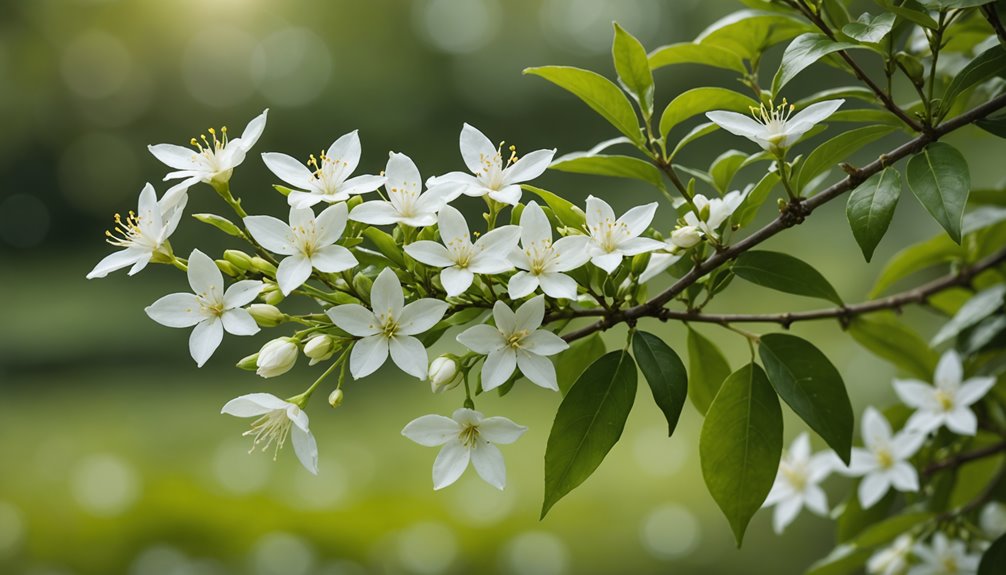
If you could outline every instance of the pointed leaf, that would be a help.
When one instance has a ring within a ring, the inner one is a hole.
[[[406,268],[404,253],[402,249],[397,243],[391,235],[375,227],[366,227],[363,231],[363,236],[372,242],[379,252],[397,265],[402,268]]]
[[[618,24],[614,23],[614,36],[612,52],[615,68],[621,82],[639,103],[645,117],[649,117],[653,110],[654,84],[646,50],[640,42]]]
[[[685,367],[678,355],[660,338],[647,332],[637,331],[633,337],[633,352],[640,369],[648,383],[656,403],[663,413],[668,423],[668,436],[672,435],[679,419],[687,394],[688,382]]]
[[[930,346],[937,347],[960,334],[964,330],[975,325],[992,314],[1002,310],[1006,293],[1006,284],[997,284],[976,294],[964,304],[951,320],[946,323],[930,341]]]
[[[656,166],[639,158],[621,155],[587,155],[580,153],[575,153],[558,158],[550,165],[551,169],[566,172],[628,178],[644,181],[660,189],[666,189],[662,175]]]
[[[728,50],[747,60],[755,60],[766,48],[790,39],[810,29],[809,25],[799,18],[784,13],[754,10],[741,10],[728,15],[715,22],[698,35],[694,42],[704,45],[710,45]]]
[[[648,58],[651,70],[655,70],[666,66],[680,64],[697,64],[730,70],[742,73],[747,73],[742,59],[731,51],[713,46],[704,46],[694,43],[686,42],[661,47],[650,53]]]
[[[738,276],[752,283],[787,293],[824,299],[842,305],[842,300],[828,281],[813,267],[799,259],[784,253],[754,250],[746,252],[737,257],[732,267],[733,272]]]
[[[688,118],[714,110],[724,110],[742,113],[748,113],[751,107],[757,107],[758,103],[746,96],[732,90],[714,87],[702,87],[692,89],[681,93],[670,102],[662,113],[659,126],[659,131],[664,138],[677,125]]]
[[[879,43],[892,29],[896,19],[896,15],[892,13],[885,13],[872,17],[868,13],[864,13],[856,21],[845,24],[842,28],[843,33],[861,42],[872,43]]]
[[[585,214],[579,207],[549,191],[526,184],[520,185],[524,190],[532,193],[541,198],[563,224],[569,227],[580,229],[585,225]]]
[[[772,87],[772,95],[778,95],[781,89],[800,72],[815,62],[827,55],[839,51],[865,47],[860,45],[846,42],[837,42],[820,33],[807,33],[796,37],[787,47],[783,55],[781,64],[773,80]]]
[[[926,147],[922,152],[913,156],[907,164],[906,175],[909,186],[916,197],[957,244],[961,243],[961,229],[964,209],[970,190],[970,176],[967,162],[963,155],[952,146],[941,142],[936,142]]]
[[[715,188],[724,195],[729,191],[729,186],[737,172],[748,158],[749,155],[736,150],[728,150],[716,158],[710,167],[709,174],[712,179]]]
[[[687,341],[689,364],[689,368],[691,375],[688,391],[689,398],[698,411],[705,415],[724,381],[731,373],[730,366],[720,350],[708,339],[689,327]]]
[[[852,191],[847,204],[846,213],[854,236],[862,251],[867,263],[871,260],[875,249],[885,234],[892,219],[901,191],[901,181],[900,174],[896,169],[888,168],[869,178]]]
[[[811,180],[830,168],[837,166],[862,147],[895,131],[895,127],[891,125],[875,125],[848,130],[822,144],[809,154],[802,163],[797,178],[797,186],[801,191],[808,186]]]
[[[569,348],[559,354],[556,358],[556,371],[558,385],[562,394],[566,395],[575,382],[586,369],[605,353],[606,349],[602,339],[599,334],[596,333],[588,337],[572,343]]]
[[[997,575],[1006,563],[1006,534],[1003,534],[990,545],[983,553],[978,569],[977,575]]]
[[[1006,46],[998,44],[984,52],[966,65],[961,71],[954,75],[941,100],[940,105],[941,114],[946,114],[959,95],[974,86],[996,76],[1002,77],[1006,76]]]
[[[862,346],[877,356],[890,362],[917,378],[927,381],[934,372],[939,357],[922,338],[890,312],[857,317],[853,319],[848,328],[850,335]]]
[[[924,242],[905,248],[894,255],[888,262],[880,273],[870,294],[870,298],[875,298],[900,280],[912,274],[936,265],[958,261],[965,257],[965,253],[962,247],[956,244],[945,235],[940,234]]]

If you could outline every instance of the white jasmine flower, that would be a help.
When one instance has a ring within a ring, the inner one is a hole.
[[[835,469],[836,459],[832,452],[827,451],[812,455],[808,433],[801,433],[794,441],[781,460],[777,477],[763,507],[775,506],[773,517],[773,529],[779,534],[793,521],[804,506],[818,515],[825,516],[829,513],[826,494],[819,484]]]
[[[869,508],[882,498],[892,486],[900,491],[907,492],[919,491],[919,484],[917,471],[907,460],[919,450],[925,438],[923,435],[907,429],[893,435],[890,425],[881,413],[871,406],[866,408],[862,420],[862,433],[864,448],[853,448],[848,474],[862,477],[859,487],[858,494],[862,508]]]
[[[869,559],[866,566],[867,572],[873,575],[904,575],[908,568],[908,562],[914,541],[910,535],[902,534],[889,546],[881,549],[872,555]]]
[[[379,188],[385,181],[385,177],[373,175],[362,175],[350,178],[359,163],[362,153],[358,131],[354,130],[338,138],[326,152],[321,152],[320,159],[312,155],[306,165],[286,154],[272,152],[262,154],[262,159],[271,172],[283,181],[295,188],[288,196],[289,206],[297,208],[308,208],[320,202],[334,203],[346,201],[353,195],[370,192]]]
[[[227,127],[223,127],[219,134],[213,128],[209,129],[210,138],[203,135],[190,141],[195,150],[172,144],[151,145],[147,148],[157,159],[175,170],[165,176],[164,180],[185,179],[186,188],[198,182],[213,184],[228,182],[234,169],[243,162],[248,152],[260,138],[266,124],[268,109],[247,124],[240,138],[229,139]]]
[[[908,573],[910,575],[973,575],[977,572],[981,557],[980,553],[968,554],[965,542],[957,540],[951,541],[941,532],[937,532],[933,537],[931,547],[921,543],[916,544],[913,550],[917,558],[921,560],[920,564],[912,566]]]
[[[731,216],[745,199],[749,190],[744,192],[736,191],[730,192],[721,198],[708,198],[701,194],[696,194],[693,199],[694,206],[698,212],[698,216],[694,211],[689,211],[683,216],[688,228],[701,231],[706,237],[715,240],[719,239],[719,229]],[[686,242],[691,240],[687,236],[680,239]]]
[[[573,279],[564,273],[584,265],[590,258],[587,252],[589,237],[579,235],[564,237],[553,243],[551,226],[545,213],[536,202],[532,201],[524,208],[520,218],[520,230],[521,246],[510,253],[510,262],[520,270],[509,279],[508,289],[510,297],[516,300],[533,293],[539,286],[546,295],[555,298],[575,299],[577,294],[577,284]]]
[[[299,349],[294,339],[284,337],[268,341],[258,352],[256,363],[256,373],[263,378],[269,378],[284,374],[294,367],[298,357]]]
[[[963,381],[963,365],[960,357],[955,350],[948,350],[940,359],[934,375],[935,386],[916,380],[895,380],[893,384],[896,392],[902,402],[916,410],[907,422],[906,427],[924,434],[934,431],[944,426],[955,433],[963,435],[975,435],[977,431],[977,418],[970,407],[981,399],[995,384],[995,377],[976,377]]]
[[[358,262],[353,254],[346,248],[335,244],[341,237],[347,222],[347,208],[344,202],[327,208],[316,217],[311,208],[290,208],[289,225],[272,216],[249,216],[244,219],[244,223],[255,240],[271,252],[287,256],[279,264],[276,274],[277,283],[283,294],[287,295],[307,281],[314,269],[324,273],[336,273],[356,266]]]
[[[610,274],[621,263],[623,256],[631,256],[664,248],[664,243],[653,239],[638,237],[649,227],[657,208],[657,202],[631,208],[617,220],[610,205],[602,200],[590,195],[586,201],[586,222],[591,241],[589,248],[590,261]]]
[[[125,219],[116,213],[114,231],[106,230],[106,240],[109,244],[123,249],[106,256],[86,275],[87,279],[106,277],[108,273],[130,266],[129,275],[134,275],[143,269],[156,256],[168,259],[172,254],[168,239],[179,223],[187,198],[184,194],[172,202],[158,202],[154,188],[148,182],[141,191],[136,212],[130,211]]]
[[[413,227],[423,227],[433,225],[437,220],[437,214],[447,202],[447,197],[443,192],[429,191],[422,193],[422,181],[418,168],[412,160],[404,154],[392,152],[389,157],[385,172],[387,180],[384,185],[388,194],[388,201],[380,200],[366,202],[354,208],[349,219],[373,225],[384,225],[400,223]]]
[[[473,282],[474,274],[497,274],[513,269],[507,257],[516,246],[521,228],[513,225],[502,226],[484,234],[476,242],[472,243],[468,226],[462,214],[450,205],[441,208],[438,217],[439,231],[443,244],[427,240],[414,242],[404,247],[405,252],[419,262],[442,269],[440,277],[448,296],[456,296],[466,291]]]
[[[243,435],[253,437],[253,450],[260,445],[263,452],[273,446],[274,452],[274,460],[285,443],[288,436],[292,436],[292,442],[295,453],[304,467],[313,474],[318,475],[318,451],[316,442],[309,428],[309,418],[299,405],[286,401],[267,393],[252,393],[231,400],[222,408],[221,413],[240,417],[258,417]]]
[[[224,282],[222,274],[214,261],[199,250],[194,250],[189,258],[187,273],[189,283],[194,293],[177,293],[164,296],[145,309],[148,316],[156,322],[168,327],[181,328],[195,327],[191,334],[189,342],[190,354],[200,368],[210,358],[222,340],[224,331],[236,335],[253,335],[259,331],[259,327],[247,310],[242,308],[257,297],[263,288],[262,282],[255,280],[244,280],[235,283],[224,291]]]
[[[512,444],[528,429],[504,417],[499,416],[486,418],[480,412],[465,408],[455,410],[451,418],[438,415],[428,415],[417,418],[404,427],[401,434],[420,445],[429,447],[442,446],[433,466],[433,477],[434,489],[439,490],[452,484],[464,473],[470,461],[481,478],[491,485],[501,490],[506,486],[506,471],[502,454],[495,444]]]
[[[373,373],[384,364],[389,354],[396,365],[405,372],[422,380],[427,377],[428,356],[425,347],[413,336],[428,330],[439,322],[448,309],[448,303],[426,297],[404,306],[404,294],[399,279],[391,269],[385,268],[374,282],[370,293],[372,311],[358,304],[344,304],[329,309],[327,313],[335,325],[354,336],[362,338],[355,343],[350,356],[350,370],[355,380]]]
[[[844,103],[843,98],[815,103],[793,116],[795,106],[790,105],[784,100],[780,106],[767,108],[764,104],[758,109],[752,107],[751,111],[753,118],[735,112],[725,111],[713,111],[705,114],[710,120],[732,134],[745,137],[761,146],[764,150],[779,154],[791,146],[802,136],[816,125],[831,115]]]
[[[508,380],[516,368],[533,383],[544,388],[558,391],[555,368],[547,357],[558,353],[568,348],[568,344],[560,337],[550,331],[539,329],[543,321],[545,308],[544,296],[537,296],[521,305],[515,313],[504,303],[497,301],[492,309],[496,326],[482,324],[471,327],[457,336],[457,341],[479,354],[487,355],[481,370],[481,382],[483,391],[489,391],[498,387]]]
[[[518,160],[514,145],[509,148],[510,155],[504,164],[502,142],[498,148],[480,131],[466,123],[463,127],[460,138],[460,148],[463,159],[471,174],[462,172],[452,172],[442,176],[431,178],[427,183],[428,188],[439,191],[452,200],[461,194],[476,197],[487,196],[493,200],[513,206],[519,202],[522,192],[519,184],[533,179],[541,175],[547,168],[551,162],[556,150],[535,150]]]

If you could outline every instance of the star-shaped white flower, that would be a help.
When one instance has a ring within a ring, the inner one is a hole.
[[[189,339],[190,354],[200,368],[209,359],[222,341],[224,331],[236,335],[253,335],[259,331],[259,327],[244,306],[252,302],[262,290],[264,284],[257,280],[243,280],[233,284],[225,290],[223,276],[216,264],[211,258],[198,250],[194,250],[189,258],[187,272],[188,280],[194,293],[177,293],[164,296],[145,309],[148,316],[156,322],[168,327],[181,328],[195,327]]]
[[[296,189],[289,194],[288,201],[290,206],[298,208],[308,208],[320,202],[334,203],[346,201],[353,195],[374,191],[384,184],[386,178],[375,175],[362,175],[350,178],[360,162],[362,151],[358,131],[354,130],[338,138],[327,151],[320,154],[320,159],[312,155],[306,166],[294,158],[285,154],[272,152],[262,154],[262,158],[267,167],[279,178]]]
[[[427,183],[428,189],[441,191],[451,200],[462,194],[475,197],[487,196],[495,201],[511,205],[517,204],[521,197],[522,191],[519,184],[537,178],[548,168],[556,151],[544,149],[531,152],[518,160],[513,145],[509,150],[510,154],[504,163],[504,153],[501,144],[498,148],[479,130],[465,123],[462,129],[460,139],[460,148],[463,159],[471,173],[453,172],[437,177],[431,178]]]
[[[221,413],[243,418],[250,417],[257,417],[249,430],[242,435],[253,436],[253,448],[260,447],[264,452],[273,446],[274,452],[274,460],[285,443],[288,436],[292,436],[292,442],[295,453],[304,467],[313,474],[318,475],[318,450],[316,441],[309,429],[309,418],[299,405],[286,401],[267,393],[252,393],[232,399],[222,408]]]
[[[977,431],[977,419],[971,407],[983,397],[995,384],[995,377],[976,377],[963,381],[963,365],[960,357],[955,350],[948,350],[939,360],[934,376],[935,386],[916,380],[895,380],[893,384],[896,392],[902,402],[916,410],[906,423],[906,428],[926,434],[945,426],[954,433],[965,435],[975,435]]]
[[[198,182],[211,183],[225,183],[229,181],[234,168],[243,162],[248,152],[260,138],[266,124],[268,109],[249,122],[240,138],[230,139],[226,126],[219,133],[211,128],[209,138],[203,135],[190,141],[195,150],[172,144],[161,144],[148,146],[149,150],[157,159],[175,170],[165,176],[164,180],[185,179],[187,187]]]
[[[913,550],[916,557],[920,559],[922,563],[912,566],[907,575],[945,575],[950,574],[973,575],[977,572],[981,559],[981,553],[968,553],[966,545],[963,541],[957,540],[950,541],[943,532],[937,532],[933,537],[931,547],[921,543],[916,544]]]
[[[907,492],[919,491],[919,484],[917,471],[907,460],[919,450],[926,436],[916,432],[905,430],[893,435],[890,425],[881,413],[871,406],[866,408],[862,420],[862,433],[864,448],[852,448],[851,463],[846,473],[853,476],[862,476],[858,491],[859,500],[863,508],[869,508],[882,498],[892,486],[900,491]]]
[[[744,137],[756,143],[768,152],[779,153],[790,147],[802,136],[816,125],[831,115],[844,103],[843,98],[815,103],[796,114],[792,115],[795,108],[784,100],[782,105],[775,107],[767,107],[763,104],[759,109],[752,108],[753,118],[739,113],[727,111],[713,111],[705,114],[710,120],[732,134]]]
[[[589,248],[590,262],[609,273],[613,272],[621,262],[624,256],[631,256],[664,248],[664,243],[653,239],[638,237],[649,227],[657,208],[656,202],[632,208],[616,220],[614,212],[609,204],[602,200],[593,196],[588,196],[586,203],[586,222],[591,241]]]
[[[866,565],[867,573],[874,575],[905,575],[908,568],[909,557],[912,551],[913,541],[911,536],[904,534],[896,539],[890,546],[882,548],[871,556]]]
[[[423,227],[432,225],[437,222],[437,214],[447,202],[447,197],[443,192],[431,191],[422,192],[422,182],[419,170],[411,158],[403,154],[392,152],[389,157],[385,172],[387,180],[384,185],[388,194],[388,201],[380,200],[366,202],[354,208],[349,219],[373,225],[384,225],[400,223],[413,227]]]
[[[699,213],[698,215],[693,211],[689,211],[683,216],[686,224],[699,230],[708,238],[714,240],[719,239],[719,229],[734,213],[746,197],[749,190],[743,191],[733,191],[720,198],[708,198],[701,194],[696,194],[692,200]]]
[[[568,344],[560,337],[550,331],[539,329],[544,318],[545,306],[544,296],[538,296],[522,304],[515,312],[498,300],[492,309],[496,326],[482,324],[471,327],[457,336],[457,341],[479,354],[487,355],[481,370],[481,383],[483,391],[489,391],[498,387],[508,380],[516,368],[533,383],[543,388],[558,391],[555,368],[547,357],[558,353],[568,348]]]
[[[314,269],[324,273],[336,273],[352,268],[358,264],[357,258],[346,248],[335,244],[340,240],[347,222],[347,208],[345,202],[328,207],[316,217],[311,208],[290,208],[289,224],[270,216],[249,216],[244,219],[245,224],[254,239],[269,251],[286,256],[279,264],[276,274],[277,283],[283,294],[287,295],[307,281]]]
[[[545,213],[536,202],[532,201],[524,208],[520,218],[520,230],[521,246],[510,253],[510,262],[520,270],[510,278],[508,286],[509,295],[514,300],[522,298],[534,292],[540,286],[543,293],[554,298],[576,299],[577,293],[577,284],[572,278],[564,273],[575,269],[585,264],[590,259],[587,250],[589,240],[588,236],[577,235],[564,237],[553,243],[551,226]]]
[[[407,254],[421,263],[442,269],[440,277],[448,296],[455,296],[464,292],[471,286],[475,274],[498,274],[513,269],[507,257],[516,246],[520,235],[520,227],[512,225],[502,226],[486,233],[473,243],[467,223],[461,213],[447,204],[439,212],[438,223],[442,244],[424,239],[407,245],[403,248]]]
[[[141,191],[136,212],[130,212],[124,220],[119,214],[115,215],[115,231],[106,231],[107,243],[122,249],[103,258],[87,275],[87,279],[102,278],[112,271],[132,266],[128,274],[133,275],[144,269],[155,255],[169,258],[172,254],[168,240],[180,221],[187,198],[184,193],[176,198],[169,198],[166,192],[164,201],[158,202],[153,186],[147,183]]]
[[[826,494],[819,485],[835,468],[837,459],[833,452],[828,451],[812,454],[808,433],[801,433],[794,441],[781,461],[776,480],[762,507],[775,506],[773,517],[773,529],[779,534],[793,521],[804,506],[818,515],[825,516],[829,513]]]
[[[358,304],[346,304],[333,307],[326,312],[335,325],[356,337],[361,338],[355,343],[350,356],[350,370],[355,380],[373,373],[384,364],[389,354],[396,365],[405,372],[422,380],[426,379],[428,372],[428,354],[422,343],[413,336],[427,331],[440,321],[449,307],[447,303],[436,299],[426,298],[404,305],[404,294],[399,279],[391,269],[385,268],[374,281],[370,295],[372,311]]]
[[[506,486],[506,471],[502,454],[495,444],[511,444],[521,437],[527,428],[517,424],[507,418],[498,416],[485,418],[480,412],[465,408],[455,410],[451,418],[438,415],[426,415],[418,418],[406,425],[402,432],[404,436],[421,445],[429,447],[442,446],[433,466],[433,477],[434,489],[438,490],[453,484],[464,473],[470,461],[481,478],[491,485],[501,490]]]

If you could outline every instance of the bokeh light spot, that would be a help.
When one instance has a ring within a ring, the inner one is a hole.
[[[237,28],[215,27],[196,34],[191,40],[183,56],[182,71],[186,86],[192,96],[202,103],[216,107],[226,107],[236,105],[248,99],[253,93],[255,87],[250,74],[249,63],[256,44],[254,38],[246,32]]]
[[[72,141],[62,154],[59,165],[60,190],[70,204],[81,211],[104,218],[110,218],[112,212],[135,209],[135,200],[142,188],[135,147],[121,137],[113,134],[98,132],[93,132],[81,136]]]
[[[213,467],[214,475],[220,485],[229,491],[236,494],[248,494],[262,489],[269,479],[272,462],[271,458],[263,456],[259,452],[248,454],[250,442],[238,439],[229,439],[221,444],[217,449],[213,461]]]
[[[133,505],[138,497],[141,489],[140,479],[135,470],[125,461],[117,456],[109,454],[98,454],[86,458],[75,467],[71,476],[71,488],[75,498],[82,508],[97,516],[110,516],[119,515]]]
[[[456,558],[458,551],[458,545],[455,535],[447,526],[437,523],[419,523],[404,530],[399,534],[398,543],[398,556],[403,567],[409,572],[424,575],[433,575],[447,571]]]
[[[673,559],[686,556],[696,549],[701,538],[701,528],[694,514],[687,509],[677,504],[670,503],[659,506],[655,509],[643,520],[640,531],[641,542],[646,550],[655,557],[662,559]]]
[[[495,38],[500,26],[501,8],[497,0],[427,0],[414,4],[414,21],[420,35],[431,45],[441,51],[449,53],[460,54],[472,52],[489,44]]]
[[[255,573],[259,575],[304,575],[310,573],[315,562],[315,555],[308,543],[301,538],[292,534],[280,532],[264,535],[258,542],[253,550],[252,557]]]
[[[307,104],[318,98],[327,86],[332,72],[332,60],[329,47],[317,34],[305,28],[288,28],[272,33],[256,46],[251,57],[250,69],[252,77],[259,91],[272,103],[284,106],[299,106]]]
[[[99,30],[92,30],[83,33],[68,44],[64,51],[61,64],[62,76],[68,87],[79,96],[92,99],[104,98],[113,95],[125,85],[132,65],[132,59],[127,47],[117,38],[106,32]]]
[[[669,439],[667,435],[667,427],[660,425],[655,425],[645,429],[634,438],[633,445],[633,454],[639,467],[650,474],[659,477],[667,477],[673,475],[682,469],[687,461],[691,448],[689,444],[675,436]]]
[[[499,523],[512,513],[518,497],[518,490],[512,485],[508,485],[504,491],[500,491],[482,481],[460,481],[450,490],[451,504],[450,510],[456,518],[471,526],[489,526]]]
[[[24,532],[25,528],[21,513],[16,507],[9,503],[5,502],[0,502],[0,558],[5,558],[14,555],[18,550],[24,538]]]
[[[570,554],[565,544],[556,535],[546,532],[534,531],[524,533],[511,539],[504,548],[501,557],[501,568],[504,572],[516,575],[561,575],[569,571]]]

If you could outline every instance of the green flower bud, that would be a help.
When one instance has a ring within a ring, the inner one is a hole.
[[[227,234],[234,237],[241,237],[244,235],[237,226],[229,220],[221,216],[214,214],[203,213],[201,214],[193,214],[193,217],[199,221],[213,226]]]
[[[274,277],[276,273],[276,267],[265,259],[258,256],[251,258],[253,268],[261,273]]]
[[[238,277],[243,273],[237,268],[227,261],[222,259],[217,259],[219,260],[214,260],[218,268],[223,273],[231,277]]]
[[[256,353],[246,357],[239,361],[236,365],[240,369],[248,371],[254,371],[257,369],[258,353]]]
[[[287,320],[288,316],[272,304],[253,304],[247,307],[249,312],[258,325],[264,328],[275,327],[283,323]]]
[[[253,260],[251,256],[239,250],[225,250],[223,254],[224,259],[240,270],[246,271],[250,271],[254,269]]]

